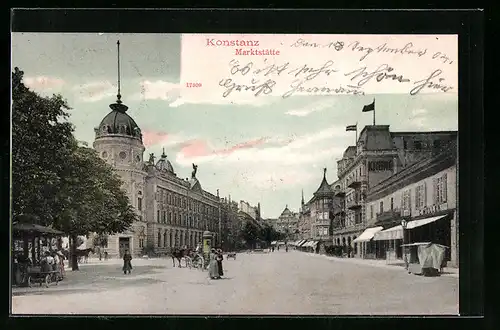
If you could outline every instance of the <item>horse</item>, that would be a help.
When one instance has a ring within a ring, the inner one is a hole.
[[[94,249],[92,248],[89,248],[85,249],[78,249],[75,251],[75,255],[78,259],[78,262],[81,263],[87,263],[89,258],[89,254],[92,253],[94,253]]]

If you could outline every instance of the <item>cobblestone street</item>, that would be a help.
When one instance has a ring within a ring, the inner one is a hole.
[[[332,315],[355,314],[373,315],[410,314],[458,314],[458,280],[457,276],[424,277],[407,274],[403,268],[395,266],[378,266],[370,263],[352,262],[294,251],[288,252],[280,251],[275,253],[253,254],[238,254],[237,260],[224,260],[225,279],[209,281],[207,273],[195,269],[173,268],[171,259],[132,260],[134,268],[131,275],[122,275],[120,260],[94,261],[81,266],[78,272],[69,272],[66,280],[50,287],[13,288],[12,314],[325,314]]]

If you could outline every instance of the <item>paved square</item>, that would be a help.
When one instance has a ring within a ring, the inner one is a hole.
[[[171,259],[132,260],[134,268],[131,275],[123,275],[120,260],[96,261],[81,266],[81,270],[77,272],[68,271],[68,278],[55,287],[13,288],[12,314],[311,314],[334,315],[356,314],[371,315],[418,314],[458,314],[458,278],[446,276],[438,277],[424,277],[407,274],[402,268],[393,266],[380,267],[313,255],[295,251],[254,254],[238,254],[236,260],[225,260],[223,264],[226,278],[219,280],[208,280],[207,273],[195,269],[173,268]]]

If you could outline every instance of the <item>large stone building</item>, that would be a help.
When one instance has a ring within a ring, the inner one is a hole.
[[[157,161],[152,153],[146,161],[144,157],[145,148],[143,143],[141,130],[136,123],[126,112],[128,108],[121,102],[119,94],[116,103],[110,105],[111,111],[106,115],[95,129],[95,140],[93,145],[99,156],[114,168],[124,182],[123,187],[126,191],[132,205],[135,209],[139,218],[128,231],[109,237],[106,250],[112,256],[121,255],[125,249],[129,249],[133,255],[143,254],[146,249],[160,254],[166,252],[170,247],[187,245],[192,247],[201,242],[203,232],[207,230],[214,233],[215,241],[218,242],[221,200],[218,196],[205,191],[197,177],[197,166],[193,164],[193,170],[189,178],[182,178],[178,176],[164,151]]]
[[[298,239],[299,234],[299,230],[298,226],[299,222],[299,217],[298,213],[292,211],[288,208],[287,204],[285,208],[281,213],[276,223],[276,228],[278,232],[284,233],[287,240],[294,240]]]
[[[359,254],[357,243],[351,244],[367,227],[366,216],[366,200],[369,189],[422,159],[431,157],[434,150],[444,144],[457,138],[457,131],[417,132],[390,132],[388,125],[373,125],[364,127],[360,134],[356,146],[349,146],[345,151],[342,159],[337,162],[337,168],[338,180],[333,188],[335,196],[342,198],[339,202],[332,205],[335,218],[333,233],[333,243],[344,247],[353,246],[354,252]]]
[[[378,228],[371,241],[369,236],[361,243],[360,253],[362,257],[376,258],[395,260],[402,258],[403,229],[400,224],[404,218],[408,223],[405,238],[405,243],[425,242],[433,242],[450,247],[446,251],[446,258],[450,266],[458,267],[458,241],[457,184],[457,145],[455,141],[444,145],[442,149],[437,149],[431,157],[423,159],[413,165],[409,166],[371,188],[367,197],[367,221],[366,225],[369,229]]]

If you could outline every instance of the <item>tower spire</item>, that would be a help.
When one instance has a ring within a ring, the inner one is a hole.
[[[118,86],[117,101],[118,105],[122,103],[121,98],[121,93],[120,74],[120,42],[118,39],[117,44],[117,64],[118,82],[117,80]]]
[[[117,95],[117,99],[116,103],[110,105],[111,109],[116,111],[123,112],[127,111],[128,107],[122,104],[121,97],[121,83],[120,62],[120,42],[118,39],[117,44],[117,88],[118,86]]]
[[[165,158],[166,158],[165,149],[163,146],[162,151],[162,156],[160,157]]]
[[[304,205],[304,192],[302,188],[302,193],[301,204]]]

